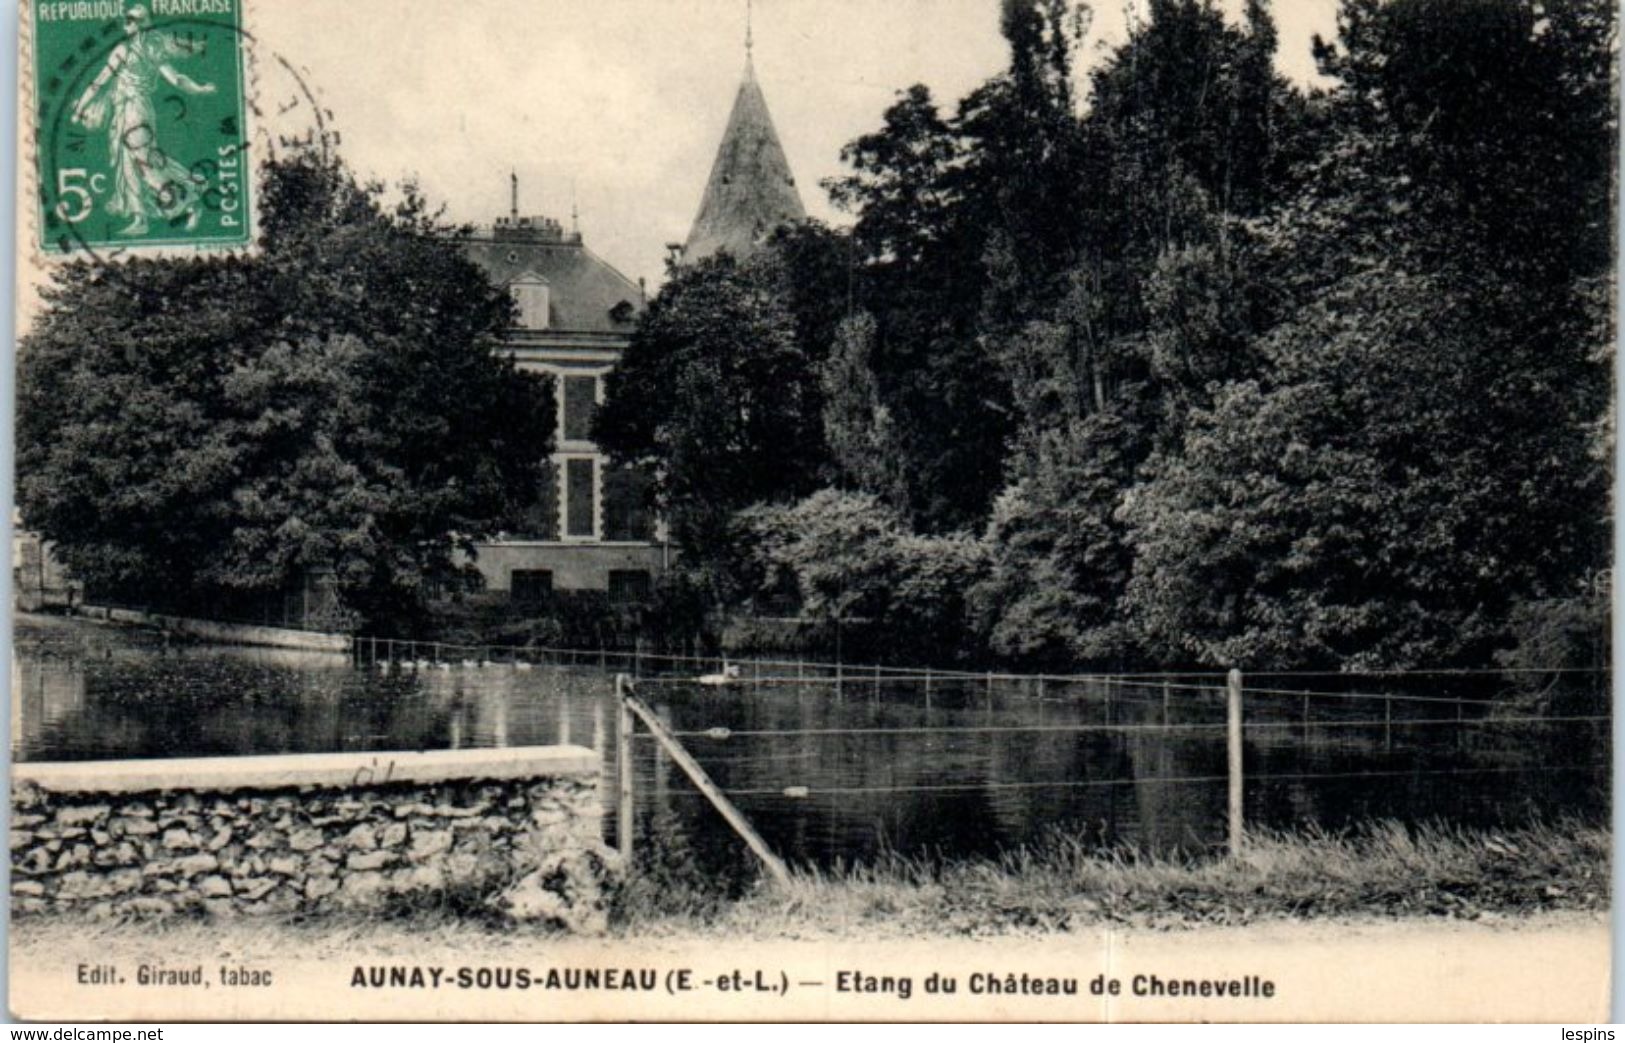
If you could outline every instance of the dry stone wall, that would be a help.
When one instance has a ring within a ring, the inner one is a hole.
[[[17,916],[79,911],[102,917],[233,916],[316,914],[343,910],[372,911],[394,904],[488,909],[588,933],[601,931],[619,868],[615,854],[602,844],[598,757],[582,747],[550,747],[514,750],[17,765],[13,772],[11,833],[12,909]]]

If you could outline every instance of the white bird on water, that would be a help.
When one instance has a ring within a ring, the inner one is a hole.
[[[739,666],[735,664],[729,664],[725,661],[721,672],[702,675],[698,680],[699,684],[709,686],[720,686],[735,683],[740,679]]]

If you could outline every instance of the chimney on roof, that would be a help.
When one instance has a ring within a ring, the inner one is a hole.
[[[516,170],[511,171],[511,191],[510,214],[511,219],[517,222],[519,212],[518,203],[518,183]]]

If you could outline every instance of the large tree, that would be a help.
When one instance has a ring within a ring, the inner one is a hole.
[[[1597,445],[1610,404],[1607,235],[1615,116],[1609,92],[1612,12],[1601,3],[1545,5],[1457,0],[1348,1],[1339,42],[1318,47],[1323,70],[1342,81],[1326,100],[1326,155],[1299,191],[1258,226],[1257,264],[1277,296],[1276,323],[1255,342],[1262,363],[1255,374],[1234,376],[1194,411],[1178,445],[1164,446],[1126,512],[1138,551],[1129,604],[1143,633],[1173,656],[1222,663],[1410,666],[1482,661],[1507,638],[1520,604],[1569,598],[1607,561],[1608,473]]]
[[[831,455],[831,465],[837,485],[874,494],[896,510],[906,509],[909,495],[905,462],[900,452],[896,426],[881,398],[871,362],[875,327],[872,317],[862,311],[843,321],[819,374],[824,397],[823,430]]]
[[[1249,3],[1243,25],[1230,24],[1211,0],[1155,0],[1128,40],[1093,70],[1088,108],[1078,120],[1077,186],[1070,209],[1054,211],[1054,219],[1071,227],[1072,250],[1040,296],[1013,245],[988,252],[990,285],[1010,284],[1011,315],[1026,319],[986,330],[988,357],[1010,389],[1012,431],[1006,442],[1005,484],[987,528],[993,570],[971,599],[994,652],[1035,661],[1088,660],[1105,666],[1140,653],[1122,605],[1136,549],[1120,510],[1146,459],[1160,447],[1178,446],[1188,412],[1206,402],[1216,382],[1250,375],[1259,362],[1249,343],[1268,318],[1268,298],[1251,272],[1249,222],[1281,195],[1302,137],[1301,99],[1273,73],[1274,26],[1264,3]]]
[[[1343,0],[1336,41],[1316,41],[1321,72],[1340,81],[1332,106],[1339,166],[1378,172],[1365,185],[1378,187],[1389,211],[1402,218],[1408,238],[1432,259],[1492,265],[1513,279],[1553,285],[1608,269],[1612,260],[1617,126],[1616,79],[1616,5],[1605,0]],[[1351,191],[1346,175],[1326,180],[1358,206],[1374,201]]]
[[[1471,275],[1416,274],[1394,269],[1352,278],[1264,339],[1270,378],[1226,384],[1212,409],[1196,411],[1180,452],[1159,457],[1126,509],[1138,554],[1128,602],[1145,634],[1173,658],[1223,665],[1415,668],[1487,661],[1490,651],[1505,641],[1513,608],[1522,600],[1570,596],[1606,549],[1608,474],[1592,450],[1590,424],[1607,399],[1606,371],[1589,357],[1606,330],[1583,324],[1570,301],[1503,298],[1495,281],[1473,287]]]
[[[799,324],[794,310],[789,262],[772,248],[741,263],[726,252],[677,270],[643,317],[622,362],[608,377],[605,402],[594,420],[594,438],[617,462],[645,466],[654,477],[654,491],[689,570],[721,579],[731,552],[731,513],[752,504],[798,498],[817,488],[828,461],[821,426],[822,397],[815,354],[797,333],[812,323]]]
[[[429,584],[452,575],[459,559],[534,483],[551,447],[554,401],[546,380],[518,372],[496,349],[512,315],[509,299],[472,264],[414,191],[388,209],[377,186],[359,186],[337,161],[301,153],[264,168],[262,249],[252,257],[69,265],[59,271],[38,324],[19,346],[17,439],[18,501],[25,524],[43,533],[73,573],[105,595],[180,605],[281,591],[309,571],[330,572],[356,623],[384,627],[413,616]]]
[[[1079,142],[1073,86],[1073,56],[1086,22],[1067,0],[1004,0],[1000,28],[1010,48],[1010,65],[944,112],[923,85],[902,91],[876,131],[853,140],[841,153],[851,172],[825,183],[835,203],[852,213],[859,302],[876,320],[871,359],[882,403],[897,421],[899,451],[906,461],[911,521],[920,530],[942,532],[983,524],[1002,481],[1004,457],[1014,424],[1009,385],[997,362],[1006,337],[1055,296],[1078,245]]]

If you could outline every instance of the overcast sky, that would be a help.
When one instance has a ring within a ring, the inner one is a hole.
[[[745,0],[344,0],[343,4],[279,0],[250,5],[259,44],[301,69],[342,135],[341,153],[358,173],[394,182],[410,174],[458,221],[483,222],[508,211],[509,169],[520,175],[520,212],[568,219],[574,192],[587,245],[631,277],[660,281],[665,243],[685,239],[744,66]],[[818,182],[840,172],[839,147],[876,126],[896,91],[918,81],[928,84],[946,108],[1005,62],[996,0],[754,0],[755,66],[808,211],[816,217],[839,222]],[[1282,70],[1300,81],[1312,76],[1309,36],[1335,32],[1335,0],[1277,0]],[[1097,9],[1089,44],[1097,48],[1123,39],[1123,0],[1111,0]]]

